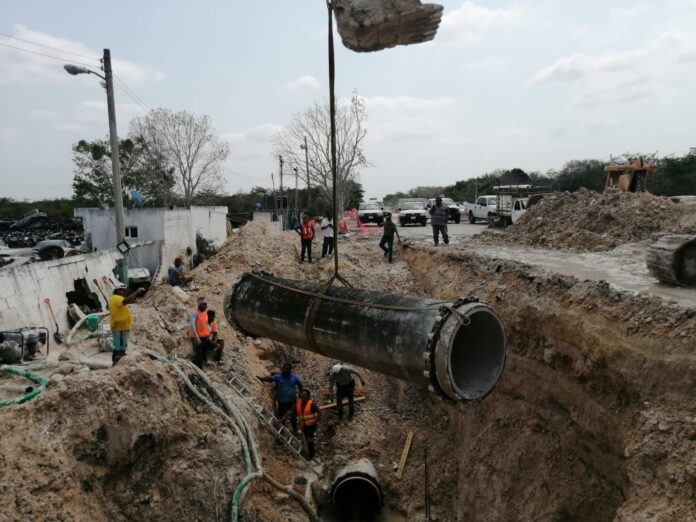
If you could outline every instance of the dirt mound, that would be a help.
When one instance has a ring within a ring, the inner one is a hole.
[[[547,248],[577,251],[600,251],[613,249],[620,244],[643,241],[650,238],[651,234],[658,232],[683,233],[696,233],[696,203],[674,203],[668,198],[655,196],[645,193],[598,193],[584,189],[571,193],[567,192],[547,195],[536,205],[532,206],[517,223],[499,235],[504,241],[527,244]]]

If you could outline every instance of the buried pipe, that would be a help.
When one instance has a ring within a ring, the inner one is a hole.
[[[334,512],[341,520],[350,521],[368,521],[373,520],[383,507],[383,492],[375,468],[368,459],[361,459],[349,463],[340,470],[332,483],[329,495],[330,502]]]
[[[479,400],[494,388],[503,371],[506,352],[506,338],[503,325],[496,312],[487,304],[471,298],[447,302],[415,296],[400,295],[352,288],[331,288],[321,295],[321,284],[276,278],[266,274],[248,272],[235,281],[225,297],[225,313],[229,323],[247,335],[270,338],[381,373],[428,386],[430,390],[456,400]]]

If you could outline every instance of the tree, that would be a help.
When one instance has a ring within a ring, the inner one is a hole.
[[[305,180],[308,176],[313,185],[318,186],[324,197],[331,202],[333,188],[331,162],[330,114],[328,101],[321,102],[317,101],[292,117],[290,122],[274,138],[275,154],[282,156],[288,169],[296,168],[302,173]],[[350,199],[351,183],[358,180],[360,168],[369,165],[362,151],[362,143],[367,133],[364,123],[366,118],[363,100],[354,94],[348,104],[337,101],[336,108],[336,143],[337,187],[339,211],[345,210]],[[308,173],[306,168],[304,145],[306,136],[308,147],[307,153],[309,166]]]
[[[167,166],[164,158],[155,150],[150,147],[142,137],[137,137],[121,140],[119,144],[119,159],[124,195],[131,190],[137,190],[149,204],[162,205],[168,201],[174,183],[173,169]],[[74,199],[81,204],[113,204],[113,184],[110,142],[106,138],[89,142],[82,139],[73,146],[74,177],[73,182]]]
[[[229,155],[229,145],[218,138],[213,127],[209,116],[196,116],[185,111],[176,112],[163,108],[150,110],[146,115],[131,120],[131,133],[140,136],[173,167],[176,187],[182,196],[186,207],[190,207],[195,196],[202,192],[207,194],[221,190],[223,185],[223,180],[220,172],[222,164]]]
[[[556,181],[561,191],[574,191],[581,187],[592,190],[603,192],[606,176],[604,169],[606,163],[598,160],[590,159],[586,160],[574,160],[567,162],[556,176]]]

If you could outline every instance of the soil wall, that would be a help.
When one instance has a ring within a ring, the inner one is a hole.
[[[460,466],[456,521],[533,520],[591,521],[688,520],[696,514],[696,401],[693,377],[696,373],[696,310],[669,305],[658,300],[615,291],[603,283],[581,282],[573,278],[535,274],[530,267],[513,262],[491,260],[471,254],[428,248],[410,248],[404,253],[411,271],[427,295],[445,298],[473,295],[491,303],[503,317],[509,341],[509,359],[498,389],[478,404],[460,404],[457,417],[460,435],[455,443]]]

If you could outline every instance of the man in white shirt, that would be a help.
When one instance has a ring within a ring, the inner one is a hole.
[[[329,256],[333,253],[334,245],[334,229],[331,217],[326,217],[322,219],[321,225],[321,229],[323,234],[322,258]]]

